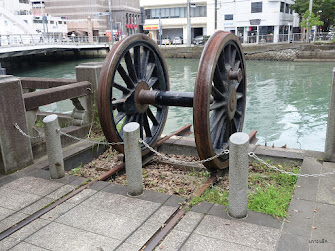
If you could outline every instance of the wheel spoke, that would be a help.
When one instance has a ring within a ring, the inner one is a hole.
[[[153,88],[153,87],[157,82],[158,84],[158,78],[156,77],[151,77],[148,82],[148,84],[149,88]]]
[[[135,86],[132,80],[129,76],[124,69],[120,63],[117,69],[117,70],[126,84],[127,86],[127,88],[131,89],[135,88]]]
[[[119,124],[124,118],[126,115],[124,112],[119,112],[115,118],[114,119],[115,125]]]
[[[239,128],[240,120],[236,119],[238,118],[233,118],[235,130],[235,132],[237,132]]]
[[[146,68],[146,76],[145,78],[147,82],[149,79],[150,79],[155,68],[155,64],[153,63],[149,63]]]
[[[137,79],[141,79],[140,71],[141,61],[140,63],[141,58],[140,51],[140,46],[135,46],[134,49],[134,66],[137,78]]]
[[[239,60],[237,60],[234,65],[233,70],[236,71],[240,68],[241,61]]]
[[[125,118],[124,123],[122,125],[121,129],[119,133],[120,133],[121,137],[123,137],[123,129],[125,125],[131,121],[132,116],[128,116],[128,114]]]
[[[222,75],[220,71],[219,64],[217,64],[214,72],[213,83],[214,81],[214,86],[222,93],[226,92],[225,91],[225,87],[223,82]]]
[[[212,84],[212,88],[211,93],[215,100],[219,100],[224,99],[224,95],[214,86]]]
[[[143,139],[143,119],[142,114],[136,114],[135,119],[136,122],[139,123],[140,127],[140,138]]]
[[[145,78],[146,74],[146,71],[148,63],[150,51],[146,48],[143,48],[143,51],[141,61],[141,79]]]
[[[213,143],[214,148],[219,149],[221,149],[223,144],[223,140],[225,132],[226,124],[224,120],[222,123],[220,123],[215,133],[215,134],[212,135]]]
[[[125,102],[127,100],[125,99],[120,99],[116,100],[112,100],[112,104],[113,106],[121,104]]]
[[[163,106],[162,105],[152,104],[153,106],[160,110],[164,109],[163,108]]]
[[[152,135],[148,119],[148,116],[146,111],[143,115],[143,126],[145,131],[146,137],[152,137]]]
[[[243,98],[244,95],[242,94],[244,93],[238,92],[236,94],[236,99],[238,100],[242,98]]]
[[[231,60],[230,63],[231,61],[231,66],[234,66],[235,64],[237,50],[234,48],[233,47],[233,51],[231,53]]]
[[[225,112],[224,110],[219,110],[221,111],[215,112],[211,118],[210,126],[211,128],[211,132],[215,130],[219,122],[223,122],[221,121],[224,116]]]
[[[231,134],[235,133],[236,131],[237,133],[237,128],[235,119],[233,118],[231,121]]]
[[[131,93],[129,92],[131,91],[127,88],[119,84],[114,82],[113,87],[114,87],[119,90],[123,92],[125,94]]]
[[[129,51],[127,51],[124,57],[125,59],[126,64],[128,72],[129,75],[133,82],[136,83],[137,81],[137,77],[134,65],[132,61],[132,59]]]
[[[157,120],[152,112],[150,108],[147,109],[147,114],[149,118],[152,122],[154,126],[157,126],[159,124]]]
[[[223,107],[227,105],[227,102],[226,101],[223,101],[219,102],[214,102],[214,103],[210,105],[210,111],[218,109]]]
[[[239,118],[243,117],[242,116],[242,111],[241,111],[237,109],[236,109],[234,117]]]

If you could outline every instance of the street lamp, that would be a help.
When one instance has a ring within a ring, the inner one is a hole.
[[[190,3],[190,0],[187,0],[187,46],[191,46],[191,16],[190,9],[191,7],[194,8],[196,7],[196,4],[192,3]]]

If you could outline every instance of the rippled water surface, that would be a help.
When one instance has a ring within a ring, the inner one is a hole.
[[[248,80],[246,114],[244,124],[244,130],[247,134],[254,129],[258,130],[259,143],[278,146],[286,145],[290,148],[298,148],[323,151],[325,139],[332,72],[335,63],[312,63],[257,61],[246,61]],[[174,91],[193,91],[199,59],[166,59],[170,78],[170,89]],[[42,64],[12,73],[18,76],[29,76],[59,78],[75,78],[74,70],[75,66],[83,62],[95,61],[91,59],[71,62]],[[164,133],[169,133],[193,121],[192,108],[170,107],[169,114]],[[70,112],[72,108],[69,101],[61,104],[49,106],[45,109]]]

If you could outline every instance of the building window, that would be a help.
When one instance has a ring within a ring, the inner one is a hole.
[[[50,21],[50,24],[54,24],[54,21]]]
[[[62,21],[58,21],[58,24],[62,24]]]
[[[262,2],[252,2],[251,5],[251,13],[261,13],[262,11]]]
[[[169,8],[153,9],[149,9],[145,10],[145,18],[148,19],[158,19],[159,17],[164,18],[183,18],[187,17],[187,11],[186,7],[179,7],[175,8]],[[206,17],[207,15],[207,11],[206,6],[197,6],[194,8],[190,8],[191,10],[191,14],[190,12],[191,17]]]
[[[288,13],[289,15],[289,8],[290,10],[289,4],[286,4],[285,13]]]
[[[19,3],[28,4],[29,4],[29,0],[19,0]]]
[[[42,20],[33,20],[33,23],[42,23]]]
[[[283,3],[282,1],[280,4],[280,12],[284,13],[285,5],[284,1]]]
[[[224,16],[224,19],[227,20],[233,20],[233,14],[228,14]]]

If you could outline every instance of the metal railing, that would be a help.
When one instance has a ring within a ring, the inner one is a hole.
[[[35,45],[48,44],[90,44],[109,43],[108,37],[104,36],[104,37],[95,36],[91,37],[87,36],[63,36],[58,34],[52,35],[47,35],[43,36],[43,34],[17,34],[15,35],[0,35],[0,46],[3,47],[27,46]]]

